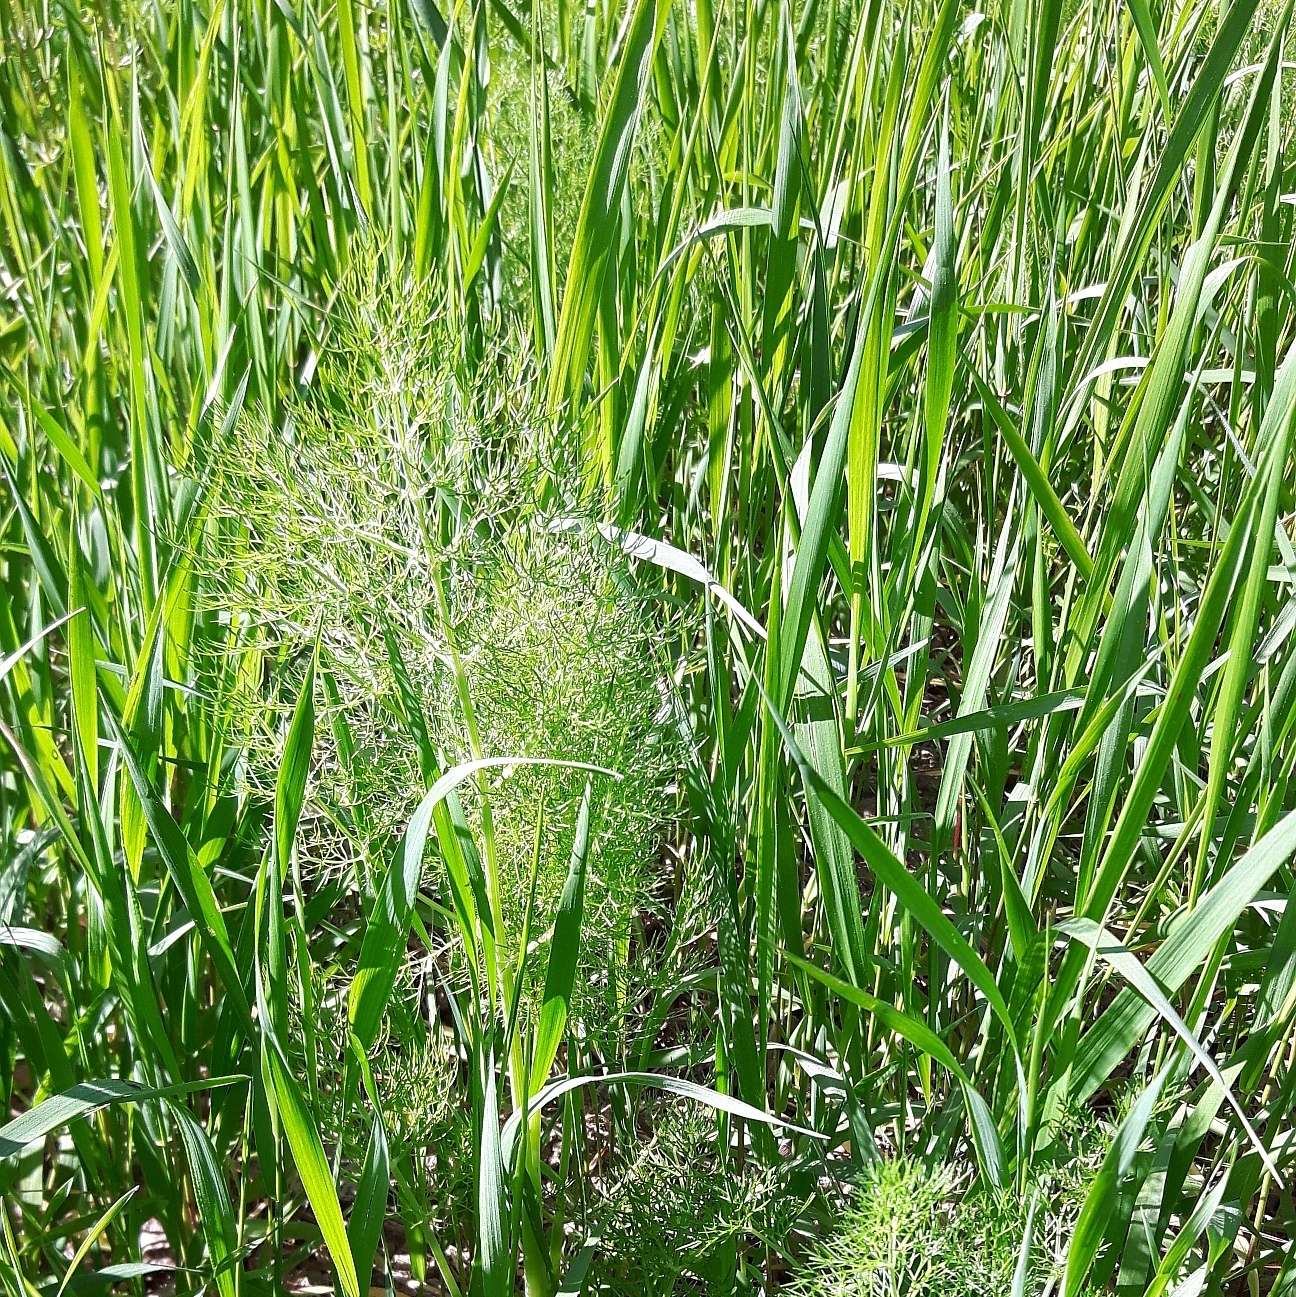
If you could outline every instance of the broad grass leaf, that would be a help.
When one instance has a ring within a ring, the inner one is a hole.
[[[554,919],[540,1015],[537,1026],[530,1074],[532,1086],[546,1078],[557,1054],[566,1025],[579,957],[580,933],[583,915],[584,888],[590,836],[591,784],[587,780],[579,811],[569,867]]]
[[[190,1114],[172,1103],[171,1112],[179,1130],[190,1172],[198,1218],[213,1269],[215,1286],[221,1297],[236,1297],[240,1287],[238,1275],[236,1254],[239,1243],[239,1233],[222,1168],[209,1136]]]
[[[1290,812],[1226,871],[1218,883],[1199,902],[1195,908],[1180,915],[1171,926],[1166,938],[1147,960],[1146,973],[1165,994],[1173,995],[1207,958],[1220,939],[1230,931],[1247,906],[1296,850],[1296,811]],[[1134,989],[1123,989],[1081,1039],[1073,1067],[1072,1091],[1080,1102],[1090,1097],[1136,1044],[1158,1012],[1155,1006]]]
[[[480,1272],[483,1297],[507,1297],[513,1286],[513,1258],[507,1236],[506,1223],[509,1219],[509,1197],[506,1167],[510,1159],[503,1149],[496,1095],[494,1059],[487,1061],[482,1128],[478,1162],[478,1254],[476,1265]]]
[[[70,1259],[54,1297],[62,1297],[79,1265],[97,1241],[139,1190],[139,1186],[132,1186],[114,1201],[100,1216],[88,1230]]]
[[[293,1075],[276,1039],[267,1031],[262,1033],[262,1069],[266,1092],[272,1098],[296,1168],[335,1270],[344,1297],[361,1297],[361,1290],[332,1171],[324,1151],[317,1126],[308,1106],[304,1092]]]
[[[654,1088],[665,1093],[700,1103],[724,1113],[769,1126],[777,1127],[818,1140],[827,1138],[821,1133],[785,1120],[742,1100],[686,1079],[654,1072],[610,1072],[601,1074],[569,1077],[551,1082],[532,1096],[526,1108],[512,1113],[503,1125],[501,1143],[503,1161],[507,1164],[514,1154],[524,1118],[528,1119],[552,1101],[581,1088],[600,1085],[622,1085]]]
[[[386,1219],[390,1176],[390,1159],[387,1140],[381,1114],[375,1111],[365,1157],[348,1226],[348,1237],[357,1274],[363,1287],[367,1288]]]
[[[236,1009],[246,1025],[251,1026],[251,1012],[243,977],[234,954],[225,920],[209,877],[198,863],[187,841],[169,812],[153,789],[131,744],[117,719],[109,712],[107,718],[121,752],[143,815],[173,882],[184,899],[199,938],[211,958]]]
[[[240,1076],[226,1076],[159,1088],[150,1088],[131,1081],[110,1079],[80,1082],[61,1092],[50,1096],[0,1127],[0,1161],[11,1159],[35,1142],[72,1121],[102,1108],[124,1103],[141,1103],[155,1099],[166,1099],[197,1091],[235,1084],[248,1078]]]
[[[312,656],[298,695],[276,777],[274,810],[275,846],[281,878],[286,878],[290,871],[293,844],[301,814],[310,768],[315,729],[314,689],[316,662]]]
[[[1078,1297],[1103,1241],[1108,1222],[1116,1206],[1120,1184],[1131,1168],[1170,1071],[1165,1067],[1142,1091],[1118,1129],[1116,1135],[1088,1189],[1067,1248],[1061,1297]]]

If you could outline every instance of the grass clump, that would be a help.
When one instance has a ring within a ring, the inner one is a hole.
[[[1026,1297],[1115,1287],[1122,1297],[1291,1292],[1296,1278],[1296,905],[1296,548],[1296,87],[1291,0],[1044,0],[978,7],[959,0],[615,0],[589,5],[0,0],[0,1120],[0,1297],[133,1288],[132,1297],[281,1297],[308,1283],[363,1297],[371,1262],[390,1291],[466,1297],[612,1292],[1006,1294],[1029,1231]]]

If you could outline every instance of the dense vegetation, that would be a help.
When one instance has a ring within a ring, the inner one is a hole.
[[[472,1295],[799,1293],[800,1297],[1173,1297],[1296,1294],[1296,797],[1293,423],[1296,419],[1296,165],[1290,0],[590,0],[175,0],[0,0],[0,1293],[411,1292]]]

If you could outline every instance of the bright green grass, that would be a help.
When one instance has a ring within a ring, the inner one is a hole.
[[[272,1297],[308,1282],[470,1296],[794,1292],[810,1297],[1221,1297],[1296,1293],[1296,792],[1296,492],[1296,160],[1290,4],[1265,1],[634,0],[628,5],[242,0],[0,0],[0,1195],[0,1295],[110,1291]]]

